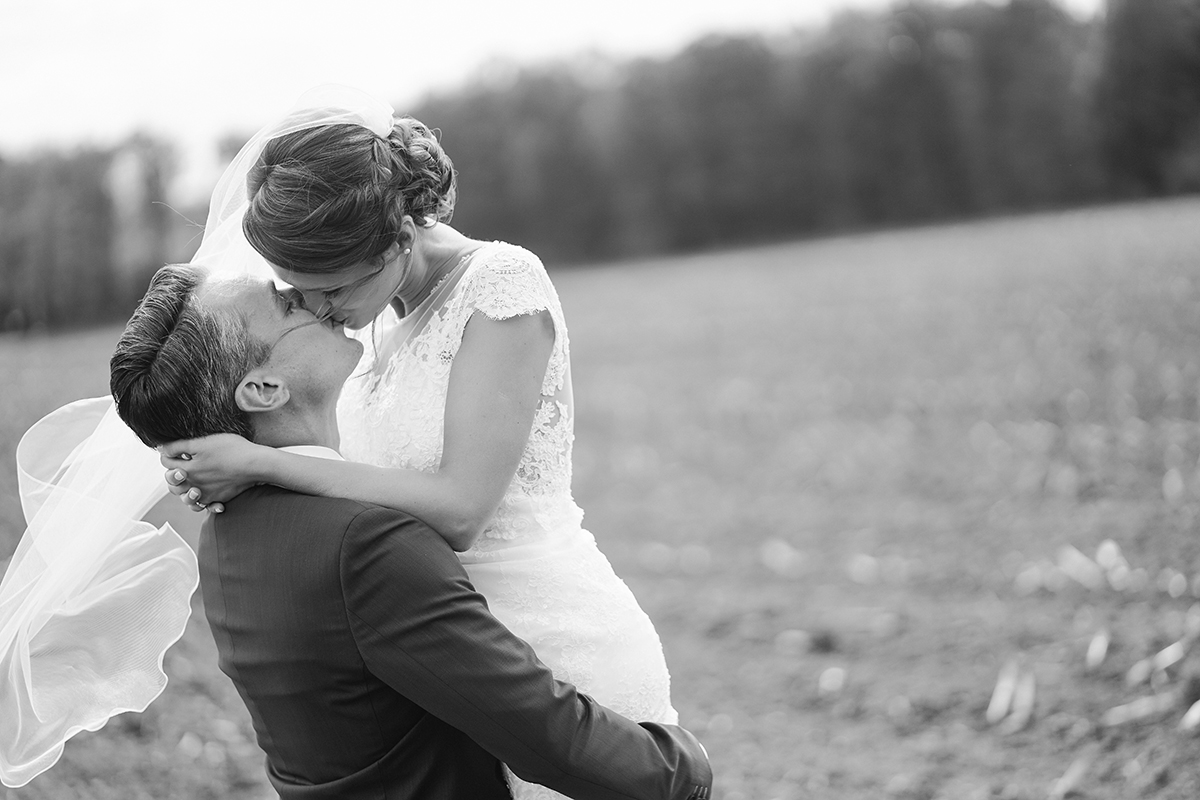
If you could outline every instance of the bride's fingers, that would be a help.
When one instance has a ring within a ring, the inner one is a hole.
[[[162,459],[182,459],[186,460],[193,449],[193,442],[190,440],[181,440],[162,445],[159,449]]]
[[[207,508],[206,504],[200,502],[196,499],[192,498],[189,493],[180,496],[180,501],[189,509],[196,512],[203,511]]]
[[[186,470],[190,465],[191,459],[172,458],[165,456],[160,456],[160,463],[165,469],[170,470],[179,469]]]
[[[197,512],[207,510],[213,513],[222,513],[224,509],[223,503],[215,503],[207,504],[200,502],[201,490],[188,484],[186,470],[172,467],[166,470],[165,479],[170,493],[179,497],[182,503],[190,509]],[[160,458],[165,464],[171,460],[165,455]]]
[[[186,473],[179,470],[168,470],[165,475],[165,481],[171,494],[177,496],[184,496],[192,487],[187,481]]]

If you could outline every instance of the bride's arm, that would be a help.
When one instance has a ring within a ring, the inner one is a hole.
[[[256,445],[228,436],[172,443],[164,448],[163,465],[186,472],[186,482],[176,488],[177,495],[198,487],[204,500],[221,501],[232,487],[269,483],[304,493],[352,499],[399,509],[418,517],[439,532],[455,550],[466,550],[473,544],[495,512],[515,472],[530,433],[554,339],[553,323],[548,311],[496,321],[477,312],[468,323],[451,370],[444,420],[443,453],[439,471],[431,473],[314,458]],[[190,461],[176,458],[180,453],[191,453]]]

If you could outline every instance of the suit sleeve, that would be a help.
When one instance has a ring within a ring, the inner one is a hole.
[[[364,661],[372,673],[435,716],[468,734],[523,779],[581,800],[682,800],[708,797],[713,774],[696,737],[676,726],[633,722],[600,705],[568,684],[556,681],[529,646],[494,618],[449,546],[421,521],[381,509],[368,509],[357,516],[348,527],[341,554],[341,576],[349,623]]]

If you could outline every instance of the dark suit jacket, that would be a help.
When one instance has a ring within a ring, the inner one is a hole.
[[[576,798],[667,800],[708,797],[711,767],[695,738],[679,727],[629,721],[554,678],[527,645],[491,616],[450,547],[420,520],[398,512],[345,500],[311,497],[269,486],[245,492],[204,523],[200,544],[201,583],[207,616],[218,647],[221,668],[233,681],[250,711],[272,783],[283,798],[478,800],[509,797],[500,760],[521,777]]]

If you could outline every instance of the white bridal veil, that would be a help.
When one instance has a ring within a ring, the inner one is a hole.
[[[169,524],[156,529],[141,518],[167,491],[157,452],[145,446],[119,419],[110,396],[76,401],[49,414],[28,430],[16,448],[19,488],[27,528],[0,583],[0,783],[21,787],[59,760],[66,740],[82,730],[98,730],[116,713],[143,710],[164,690],[167,680],[161,666],[166,650],[183,635],[198,577],[196,556]],[[246,176],[269,139],[305,128],[334,123],[356,123],[384,137],[392,129],[392,107],[352,88],[330,85],[308,91],[282,119],[259,131],[228,166],[214,190],[201,246],[191,261],[223,274],[271,274],[266,262],[250,247],[240,224],[247,205]]]

